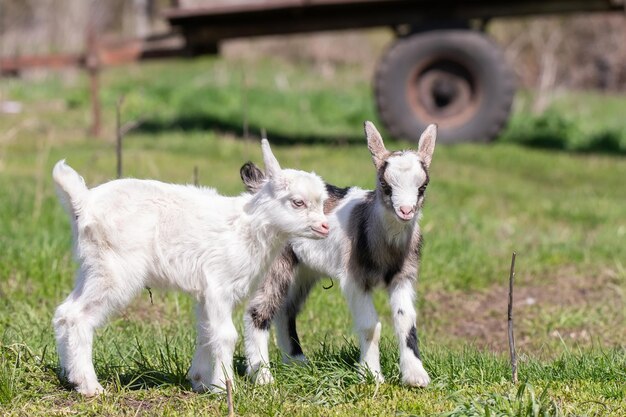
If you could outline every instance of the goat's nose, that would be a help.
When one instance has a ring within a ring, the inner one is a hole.
[[[324,222],[320,224],[322,231],[328,232],[329,230],[329,226],[328,222]]]
[[[413,211],[413,207],[411,206],[400,206],[399,209],[402,213],[402,214],[406,215],[410,215]]]

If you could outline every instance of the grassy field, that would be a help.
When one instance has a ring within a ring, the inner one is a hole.
[[[529,94],[520,94],[514,118],[499,142],[489,146],[463,145],[436,148],[422,226],[426,241],[418,290],[420,342],[433,384],[424,390],[399,386],[398,355],[384,292],[375,295],[383,326],[382,366],[388,382],[380,386],[361,380],[353,365],[359,359],[348,311],[337,285],[327,290],[317,286],[299,320],[303,347],[312,362],[305,367],[280,365],[278,350],[271,346],[276,384],[257,388],[241,375],[234,398],[238,415],[337,416],[367,415],[516,416],[555,415],[626,416],[626,158],[626,123],[623,116],[626,98],[585,93],[559,94],[546,115],[533,117],[528,111]],[[339,67],[330,75],[309,66],[276,61],[203,60],[122,68],[104,73],[105,140],[88,137],[89,105],[83,77],[49,77],[40,81],[0,80],[0,97],[23,102],[21,115],[0,115],[0,415],[226,415],[223,396],[194,394],[185,378],[194,347],[193,303],[185,295],[155,291],[152,304],[146,291],[125,313],[97,332],[94,355],[97,373],[108,393],[95,399],[83,399],[59,383],[51,319],[54,309],[71,290],[73,279],[69,224],[51,186],[51,166],[63,157],[93,185],[114,178],[113,111],[116,98],[125,93],[124,120],[142,119],[142,125],[126,138],[124,175],[190,183],[194,166],[198,166],[200,183],[232,195],[242,191],[238,170],[245,160],[261,161],[258,141],[241,138],[244,117],[252,134],[265,127],[282,166],[316,171],[332,184],[373,187],[375,177],[360,126],[366,118],[376,121],[367,75],[355,68]],[[516,328],[520,358],[520,385],[510,384],[506,336],[506,292],[511,251],[517,251]],[[235,365],[243,372],[243,345],[239,341]],[[412,145],[387,139],[388,148],[404,148]],[[241,310],[235,322],[241,328]]]

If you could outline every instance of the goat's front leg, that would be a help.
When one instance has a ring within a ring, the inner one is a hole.
[[[232,304],[227,296],[223,297],[216,296],[208,298],[198,306],[204,311],[198,314],[198,329],[201,333],[198,338],[198,345],[190,373],[195,390],[202,391],[208,390],[221,391],[226,388],[226,381],[230,379],[234,388],[233,371],[233,357],[238,334],[232,320]],[[210,372],[206,372],[207,367],[201,364],[201,356],[205,355],[209,351],[212,359],[208,364]],[[197,374],[202,377],[194,385],[194,380]],[[208,384],[204,381],[208,378]]]
[[[360,365],[370,371],[378,383],[384,382],[384,377],[380,369],[379,346],[381,331],[381,324],[378,319],[378,316],[373,303],[371,292],[363,289],[355,281],[352,277],[348,277],[344,282],[342,289],[347,299],[352,315],[356,331],[358,333],[360,341]]]
[[[402,382],[408,385],[413,386],[426,387],[430,382],[430,378],[423,366],[419,349],[416,326],[415,293],[412,280],[408,278],[398,277],[396,281],[392,283],[389,289],[389,294],[395,332],[399,342],[400,364],[400,368],[402,376]]]
[[[257,315],[257,310],[249,308],[244,317],[244,338],[247,363],[247,367],[246,371],[249,377],[251,377],[255,383],[263,385],[274,382],[270,369],[268,343],[269,345],[270,320],[265,321]]]
[[[291,247],[287,246],[275,260],[266,276],[249,303],[244,319],[245,337],[245,348],[248,365],[247,370],[248,375],[258,384],[266,384],[274,381],[270,371],[268,346],[270,326],[273,319],[287,298],[287,294],[297,272],[298,261]]]

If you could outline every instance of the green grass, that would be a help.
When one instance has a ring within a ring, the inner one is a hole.
[[[618,151],[577,147],[568,139],[555,151],[522,146],[532,135],[572,130],[579,143],[593,142],[602,131],[622,132],[625,98],[573,93],[558,98],[547,116],[530,116],[522,98],[503,140],[490,146],[464,145],[436,148],[422,226],[426,240],[418,287],[421,348],[434,383],[425,390],[399,386],[398,355],[384,292],[376,292],[375,301],[383,323],[382,367],[388,382],[378,387],[369,380],[363,381],[353,365],[359,359],[348,311],[337,285],[327,290],[316,287],[299,321],[303,345],[312,362],[304,367],[282,365],[275,347],[271,352],[277,384],[260,388],[238,376],[235,402],[238,415],[461,415],[626,415],[626,263],[626,186],[626,162]],[[71,290],[74,266],[70,254],[70,229],[51,184],[50,167],[63,157],[93,185],[114,177],[114,148],[111,141],[86,137],[89,115],[84,79],[51,78],[35,83],[1,79],[1,95],[25,103],[22,115],[0,117],[0,415],[214,415],[227,413],[223,396],[193,394],[185,377],[194,347],[193,303],[183,294],[154,292],[154,305],[146,292],[122,315],[98,331],[94,348],[95,368],[108,394],[96,399],[83,399],[59,383],[51,319],[54,309]],[[124,119],[143,118],[144,126],[125,139],[125,175],[191,183],[194,165],[199,167],[200,182],[231,195],[243,191],[237,170],[245,160],[261,161],[258,141],[240,139],[244,112],[253,132],[266,127],[281,165],[315,171],[336,185],[374,186],[374,172],[362,135],[362,121],[375,118],[368,79],[351,67],[340,67],[330,79],[307,67],[279,61],[246,62],[211,59],[115,69],[105,73],[103,95],[107,138],[112,137],[114,103],[120,94],[126,94]],[[518,251],[516,325],[520,356],[520,385],[511,385],[507,357],[504,304],[511,251]],[[237,350],[236,367],[243,369],[241,340]],[[388,148],[400,148],[412,145],[388,139]],[[241,331],[241,309],[235,321]],[[241,88],[244,69],[247,88]]]

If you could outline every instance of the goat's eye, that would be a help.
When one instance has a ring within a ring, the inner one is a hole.
[[[419,195],[423,195],[424,194],[426,189],[426,185],[423,185],[418,189]]]
[[[298,199],[295,199],[291,200],[293,207],[298,208],[302,208],[305,204],[303,200]]]

